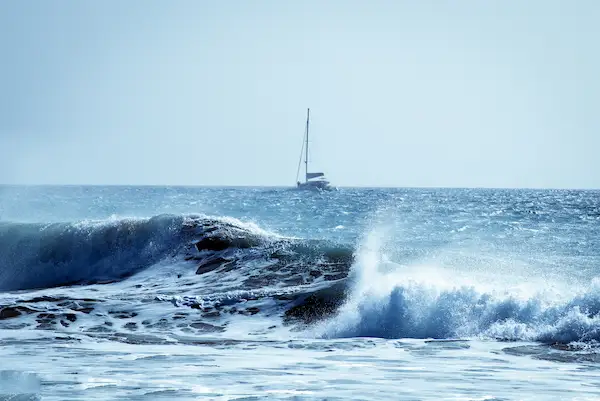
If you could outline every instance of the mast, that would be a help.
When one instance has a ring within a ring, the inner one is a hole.
[[[310,110],[308,107],[307,112],[306,131],[306,142],[305,161],[305,182],[308,182],[308,144],[309,124]]]

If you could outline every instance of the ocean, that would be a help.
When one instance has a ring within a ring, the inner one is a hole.
[[[235,188],[99,186],[0,186],[0,400],[540,400],[600,400],[600,191],[556,190],[342,188],[327,193],[281,188]]]

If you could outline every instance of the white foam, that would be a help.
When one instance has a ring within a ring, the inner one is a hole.
[[[594,280],[588,287],[581,290],[573,288],[559,292],[546,279],[524,283],[521,276],[503,276],[494,271],[464,271],[430,265],[413,265],[407,266],[393,265],[382,251],[386,241],[386,229],[375,229],[368,234],[359,248],[350,276],[352,281],[350,295],[335,317],[316,328],[316,335],[326,337],[440,338],[473,337],[486,337],[519,340],[553,342],[600,341],[600,289],[599,280]]]

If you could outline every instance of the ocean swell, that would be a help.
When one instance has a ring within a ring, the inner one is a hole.
[[[163,258],[180,245],[183,217],[171,216],[158,216],[147,219],[112,219],[101,221],[86,221],[73,223],[34,224],[0,223],[0,290],[4,291],[51,287],[64,285],[118,280],[131,275]]]

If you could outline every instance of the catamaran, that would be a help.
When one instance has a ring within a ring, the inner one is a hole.
[[[323,190],[329,190],[333,189],[329,181],[325,177],[324,172],[309,172],[308,165],[308,155],[309,151],[308,144],[310,113],[309,107],[307,110],[307,117],[305,131],[305,138],[303,144],[298,167],[296,179],[298,189]],[[304,154],[305,174],[305,182],[299,182],[299,177],[302,160]]]

